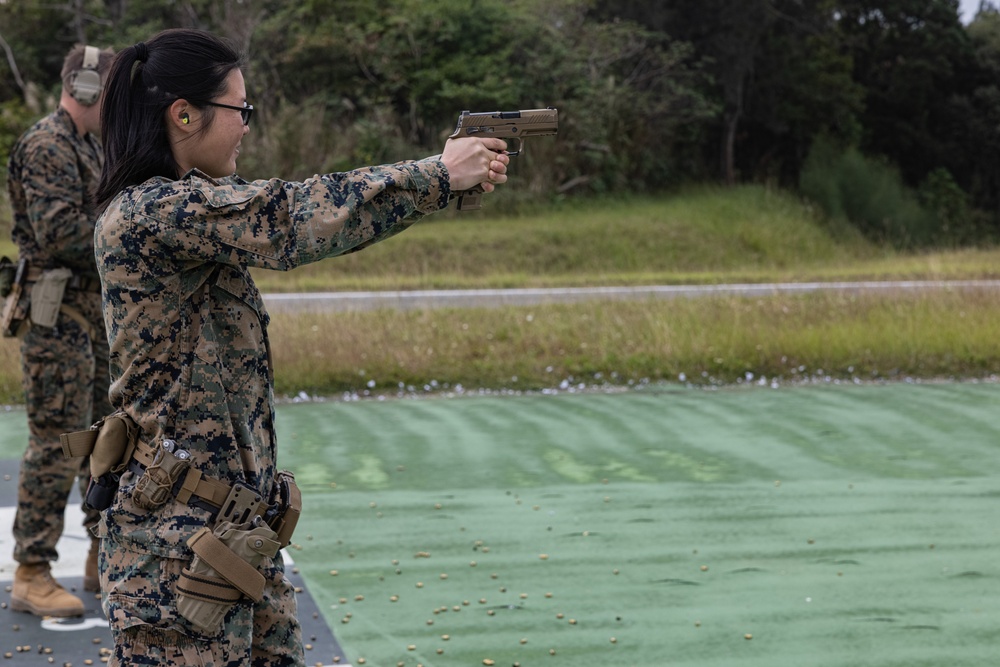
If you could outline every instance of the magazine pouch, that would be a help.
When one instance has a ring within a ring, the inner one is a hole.
[[[63,298],[67,284],[72,277],[72,271],[66,267],[44,271],[31,288],[30,317],[32,324],[50,328],[54,327],[58,318]]]

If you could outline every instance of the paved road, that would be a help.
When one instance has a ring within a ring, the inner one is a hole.
[[[357,311],[383,308],[418,309],[504,306],[509,305],[531,305],[545,303],[568,303],[595,300],[621,300],[691,298],[715,295],[771,295],[781,293],[801,293],[825,290],[856,291],[897,291],[954,289],[1000,289],[1000,280],[963,280],[959,281],[876,281],[700,285],[676,285],[605,287],[387,291],[381,292],[336,292],[269,294],[263,296],[270,313],[287,313],[315,311]]]

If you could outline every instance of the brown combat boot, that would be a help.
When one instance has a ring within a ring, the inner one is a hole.
[[[86,562],[83,583],[83,590],[86,592],[100,592],[100,584],[98,568],[98,556],[100,545],[100,541],[96,539],[92,539]]]
[[[31,565],[19,565],[16,571],[11,596],[11,610],[31,613],[38,616],[52,616],[59,617],[78,616],[84,614],[84,606],[81,600],[64,589],[51,575],[50,567],[47,563]]]

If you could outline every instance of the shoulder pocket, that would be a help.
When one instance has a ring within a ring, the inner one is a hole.
[[[228,184],[205,188],[196,186],[194,190],[202,199],[205,206],[211,209],[243,208],[259,194],[261,188],[248,184]]]

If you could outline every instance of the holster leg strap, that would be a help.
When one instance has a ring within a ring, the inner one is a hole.
[[[243,594],[224,579],[196,573],[185,567],[177,585],[177,591],[197,600],[216,603],[227,603],[232,604],[238,602]]]

